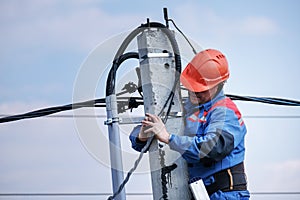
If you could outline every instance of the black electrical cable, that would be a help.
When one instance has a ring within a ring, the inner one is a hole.
[[[244,115],[243,118],[246,119],[246,118],[249,119],[300,119],[300,115]],[[53,118],[59,118],[57,119],[64,118],[107,118],[107,116],[105,115],[97,115],[99,114],[93,115],[83,115],[85,114],[80,115],[64,114],[57,115],[53,114],[52,115],[42,116],[40,117]],[[0,117],[6,117],[11,116],[13,115],[7,114],[0,114]],[[102,106],[103,105],[99,106],[102,107]],[[103,106],[104,108],[104,105]]]
[[[113,63],[113,65],[109,73],[107,81],[106,90],[106,96],[109,96],[115,93],[115,79],[117,70],[120,65],[120,58],[126,49],[129,44],[133,39],[135,37],[146,28],[160,28],[165,34],[168,38],[172,46],[175,57],[175,70],[176,68],[175,79],[174,84],[170,93],[161,111],[158,115],[161,115],[168,104],[169,102],[169,105],[165,119],[162,121],[166,122],[168,114],[170,112],[174,96],[175,96],[175,89],[177,85],[179,82],[179,76],[181,72],[181,59],[180,57],[178,45],[172,32],[162,24],[161,23],[153,22],[149,23],[149,19],[147,24],[143,24],[128,35],[121,45],[115,56]],[[111,199],[120,193],[127,182],[128,181],[131,174],[129,172],[126,178],[120,186],[117,192],[111,197],[108,198]],[[139,162],[143,154],[141,152],[141,157],[135,162]],[[132,172],[135,170],[134,167]]]
[[[117,70],[122,63],[126,60],[132,58],[139,59],[139,57],[138,53],[134,52],[131,52],[123,54],[118,57],[114,59],[112,67],[109,72],[107,80],[106,91],[106,96],[110,96],[110,95],[115,93],[115,88],[116,74]],[[126,42],[127,46],[129,43],[127,44]],[[121,46],[122,48],[122,45]]]
[[[155,27],[156,28],[160,28],[162,29],[167,28],[164,25],[159,23],[153,22],[149,23],[143,24],[132,31],[124,40],[120,46],[114,58],[112,67],[110,71],[107,79],[106,90],[106,96],[110,96],[110,95],[115,93],[115,77],[117,69],[118,69],[120,58],[124,53],[126,49],[131,42],[138,34],[142,32],[146,29]]]
[[[68,104],[66,105],[53,107],[41,109],[23,114],[16,115],[0,118],[0,123],[2,123],[20,120],[23,119],[34,118],[48,115],[64,111],[77,109],[80,108],[87,107],[91,107],[100,106],[95,104],[104,103],[105,103],[105,99],[103,97],[102,99],[98,99],[81,102],[80,103]]]
[[[156,22],[149,22],[147,23],[142,25],[135,29],[128,35],[120,46],[114,58],[112,67],[110,71],[107,79],[106,90],[106,96],[110,96],[110,95],[115,93],[115,82],[116,72],[120,63],[120,59],[124,53],[126,49],[133,39],[140,33],[149,28],[158,28],[165,33],[169,40],[170,40],[175,56],[175,63],[179,64],[180,62],[180,66],[179,65],[175,66],[176,70],[180,73],[181,73],[181,60],[177,43],[173,34],[166,26],[160,23]],[[178,67],[180,67],[180,68],[179,70]]]
[[[22,114],[13,115],[0,118],[0,123],[3,123],[15,121],[26,119],[34,118],[46,116],[64,111],[73,110],[86,107],[106,107],[105,102],[105,98],[99,98],[101,99],[96,99],[77,103],[64,105],[62,106],[58,106],[41,109],[29,112]],[[118,103],[123,103],[121,102],[127,103],[128,97],[119,97]],[[138,97],[129,97],[140,101],[142,100],[142,98]],[[141,104],[143,103],[139,102],[137,103]]]
[[[47,192],[43,193],[39,192],[33,193],[24,193],[13,192],[9,193],[0,193],[0,196],[14,197],[21,196],[29,197],[30,196],[36,196],[34,197],[41,196],[43,197],[48,196],[54,197],[63,196],[106,196],[111,194],[112,193],[104,192],[63,192],[65,193],[57,192]],[[295,195],[300,195],[300,192],[295,191],[287,192],[279,192],[273,191],[275,192],[250,192],[251,195],[259,196],[260,195],[267,196],[286,195],[284,196]],[[132,192],[130,193],[126,193],[127,196],[149,196],[153,194],[149,192]]]
[[[229,94],[225,94],[225,96],[226,96],[233,100],[240,101],[258,102],[268,104],[278,105],[289,106],[300,106],[300,101],[296,100],[287,99],[271,97],[260,97],[248,96],[244,96]],[[182,87],[180,88],[183,90],[187,90],[186,88]],[[186,96],[184,99],[187,98]]]
[[[171,21],[173,25],[177,30],[185,39],[188,43],[192,50],[195,55],[197,54],[197,51],[196,50],[189,40],[186,36],[179,28],[172,19],[168,19],[168,21]]]
[[[0,123],[3,123],[15,121],[26,119],[41,117],[65,111],[77,109],[87,107],[105,107],[105,100],[106,99],[102,98],[100,99],[96,99],[82,102],[78,103],[64,105],[62,106],[58,106],[41,109],[29,112],[22,114],[13,115],[0,118]],[[226,96],[227,96],[233,100],[238,101],[260,102],[261,103],[276,105],[289,106],[300,106],[300,101],[280,98],[262,97],[244,96],[240,96],[236,95],[226,94]],[[129,97],[118,97],[118,102],[122,102],[122,99],[124,99],[123,103]],[[142,101],[142,97],[133,97],[137,100]],[[288,116],[289,118],[293,118],[293,116]],[[140,105],[142,105],[142,102],[139,102]],[[280,119],[280,116],[276,117]],[[268,115],[266,118],[269,117]]]
[[[107,196],[111,194],[112,193],[104,192],[48,192],[42,193],[38,192],[34,193],[19,193],[13,192],[15,193],[0,193],[0,198],[1,196],[6,197],[22,197],[20,196],[27,197],[31,196],[34,197],[47,197],[45,196],[57,197],[70,196],[68,197],[75,196]],[[148,196],[152,195],[152,193],[140,192],[130,192],[125,194],[127,195],[125,196]]]
[[[166,24],[166,27],[169,28],[169,21],[171,21],[173,25],[177,30],[185,39],[188,43],[192,49],[193,52],[196,56],[197,52],[189,40],[186,36],[180,29],[172,19],[169,19],[168,14],[167,8],[163,8],[164,19]]]
[[[280,98],[266,97],[261,97],[245,96],[241,96],[235,95],[227,94],[225,95],[233,100],[246,101],[255,102],[259,102],[264,103],[277,105],[292,106],[300,106],[300,101],[285,99]]]

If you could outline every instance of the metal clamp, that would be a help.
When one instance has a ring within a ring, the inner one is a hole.
[[[168,114],[168,118],[179,118],[183,117],[183,112],[169,112]],[[162,115],[162,117],[165,117],[167,113],[168,112],[163,112]]]
[[[113,123],[119,123],[121,120],[117,117],[115,118],[109,118],[105,121],[104,122],[105,125],[111,125]]]
[[[146,60],[144,59],[153,58],[169,58],[173,57],[173,54],[168,52],[164,53],[147,53],[146,55],[142,56],[143,57],[140,59]]]
[[[120,125],[129,124],[140,124],[145,118],[145,116],[128,117],[125,116],[118,118],[120,120],[118,121]],[[168,117],[170,119],[175,118],[179,118],[183,117],[183,112],[169,112]],[[163,112],[161,118],[167,117],[166,116],[166,112]],[[109,122],[112,123],[114,122]],[[111,118],[110,120],[112,120]]]
[[[109,118],[105,121],[104,122],[105,125],[111,125],[112,123],[127,124],[140,124],[143,119],[145,118],[144,116],[132,117],[125,117],[125,116],[123,117]],[[168,118],[180,118],[184,115],[183,114],[182,112],[169,112]],[[166,114],[164,111],[161,117],[163,117],[162,118],[166,116]]]

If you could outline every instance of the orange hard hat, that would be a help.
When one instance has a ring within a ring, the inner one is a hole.
[[[189,90],[195,92],[201,92],[206,91],[221,83],[225,81],[229,78],[229,74],[228,63],[226,58],[220,51],[212,49],[208,49],[198,53],[186,67],[182,73],[180,79],[181,83]]]

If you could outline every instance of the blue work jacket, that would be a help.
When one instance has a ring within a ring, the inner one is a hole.
[[[247,131],[243,120],[239,111],[234,103],[224,95],[223,90],[219,94],[210,101],[201,105],[194,105],[188,100],[184,103],[185,113],[185,124],[184,135],[182,136],[171,134],[169,145],[171,149],[181,153],[182,157],[187,161],[190,179],[191,182],[200,178],[205,180],[217,172],[231,167],[243,162],[245,152],[244,139]],[[138,151],[140,151],[146,143],[140,142],[136,139],[139,132],[139,127],[135,128],[130,136],[133,148]]]

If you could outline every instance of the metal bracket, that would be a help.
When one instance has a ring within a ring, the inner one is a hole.
[[[171,118],[179,118],[183,117],[183,112],[169,112],[168,117]],[[163,117],[168,113],[164,112],[162,113],[162,117]]]
[[[124,116],[119,118],[118,119],[119,124],[125,124],[123,125],[128,124],[140,124],[143,119],[146,117],[142,116],[129,117]],[[168,118],[170,119],[173,118],[179,118],[183,117],[183,113],[181,112],[169,112]],[[167,113],[163,112],[161,117],[164,118],[166,114]],[[108,122],[112,123],[114,122],[110,121]],[[111,120],[113,119],[109,119],[107,120]],[[107,123],[107,122],[108,121],[104,122]],[[115,122],[117,122],[116,120]]]
[[[120,121],[121,120],[117,117],[118,118],[109,118],[105,121],[104,122],[105,125],[111,125],[113,123],[119,123]]]
[[[140,59],[146,60],[144,59],[151,58],[169,58],[173,57],[173,54],[168,52],[166,53],[147,53],[146,55],[142,56],[143,57]]]

